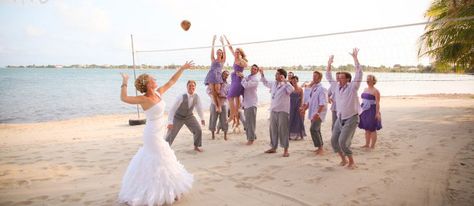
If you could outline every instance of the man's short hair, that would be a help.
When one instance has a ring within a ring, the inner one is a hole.
[[[197,85],[195,81],[194,80],[190,80],[187,82],[187,86],[192,83],[193,84],[196,86]]]
[[[286,70],[282,69],[278,69],[277,71],[279,74],[284,76],[286,80],[287,77],[287,73]]]

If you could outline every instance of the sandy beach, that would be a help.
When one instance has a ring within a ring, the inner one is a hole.
[[[474,198],[474,95],[427,95],[423,96],[383,97],[381,104],[383,125],[375,150],[360,149],[364,142],[364,131],[358,129],[351,144],[358,169],[350,170],[338,166],[339,158],[332,151],[330,145],[330,115],[321,127],[326,151],[325,156],[315,156],[310,135],[302,141],[290,141],[290,158],[283,158],[281,147],[275,155],[262,153],[269,147],[268,120],[268,107],[259,107],[257,120],[258,138],[253,146],[245,146],[245,134],[229,134],[229,141],[224,141],[222,134],[217,135],[217,140],[211,140],[207,125],[203,130],[203,154],[193,151],[191,132],[183,128],[172,146],[178,158],[195,177],[193,189],[174,205],[391,205],[472,205]],[[81,118],[63,121],[26,124],[0,124],[0,205],[116,205],[122,177],[129,162],[142,143],[141,137],[143,126],[128,126],[128,119],[135,115],[115,115]],[[306,119],[306,130],[309,135],[309,123]]]

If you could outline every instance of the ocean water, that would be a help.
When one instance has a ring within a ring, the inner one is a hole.
[[[120,101],[120,91],[121,79],[120,72],[128,73],[130,77],[128,91],[129,95],[135,95],[133,83],[133,69],[80,69],[68,68],[56,69],[48,68],[22,69],[0,68],[0,123],[26,123],[62,120],[88,116],[136,113],[136,106],[127,104]],[[374,74],[378,79],[377,87],[383,96],[449,93],[467,93],[474,94],[474,75],[442,74],[402,73],[371,73],[367,72],[363,75]],[[210,106],[210,98],[206,95],[203,81],[207,72],[202,70],[187,70],[176,84],[165,94],[163,99],[167,104],[167,111],[177,96],[186,92],[186,82],[194,79],[197,83],[196,91],[200,96],[206,111]],[[144,73],[152,74],[156,79],[159,85],[166,82],[176,70],[136,70],[137,75]],[[269,90],[261,84],[258,89],[259,104],[265,104],[270,102],[270,95]],[[312,71],[294,71],[299,78],[301,83],[312,79]],[[266,71],[266,78],[273,78],[275,71]],[[367,86],[363,81],[359,93]],[[329,87],[329,83],[323,80],[323,85]]]

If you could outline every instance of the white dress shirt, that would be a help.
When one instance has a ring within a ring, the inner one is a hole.
[[[263,84],[267,87],[271,89],[271,95],[272,97],[270,111],[275,112],[285,112],[289,114],[290,108],[290,94],[294,91],[294,87],[291,84],[283,82],[271,81],[272,82],[267,81],[265,77],[263,75],[261,79],[261,80]]]
[[[196,105],[194,106],[194,110],[196,110],[201,121],[204,120],[202,108],[201,103],[199,96],[195,93],[191,95],[188,93],[186,93],[188,98],[188,104],[189,108],[191,108],[195,97],[196,99]],[[169,112],[168,117],[168,124],[173,124],[174,117],[177,110],[183,101],[183,96],[182,94],[177,97],[175,102],[172,106]]]
[[[317,113],[320,106],[324,106],[323,107],[322,111],[318,114],[322,122],[324,122],[326,117],[327,109],[327,98],[326,89],[321,85],[323,84],[319,83],[312,86],[310,92],[308,96],[309,96],[307,100],[305,100],[305,104],[308,104],[308,109],[309,107],[308,114],[308,120],[312,120],[314,115]]]
[[[250,75],[244,78],[243,79],[241,83],[244,88],[244,93],[243,97],[242,106],[245,108],[254,107],[252,106],[256,107],[258,102],[257,91],[259,81],[256,74],[254,75]]]
[[[334,90],[337,103],[336,108],[337,112],[337,116],[343,120],[347,119],[359,113],[360,106],[359,101],[358,95],[357,93],[361,83],[363,74],[362,69],[358,63],[355,67],[355,75],[351,82],[349,82],[342,88],[333,78],[331,72],[327,71],[325,76],[332,86],[338,88]]]

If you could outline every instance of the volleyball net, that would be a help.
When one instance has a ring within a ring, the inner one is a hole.
[[[441,21],[423,22],[407,24],[328,33],[294,37],[247,42],[232,42],[232,34],[227,35],[232,44],[233,48],[242,48],[246,54],[249,61],[249,65],[256,64],[266,69],[284,68],[290,71],[302,71],[325,70],[329,56],[334,55],[333,71],[353,71],[353,59],[349,54],[355,46],[360,49],[359,60],[365,71],[372,72],[400,72],[423,73],[418,75],[393,74],[387,79],[383,79],[379,81],[474,81],[474,78],[466,78],[466,75],[452,75],[448,77],[427,73],[434,70],[430,64],[431,60],[427,57],[418,58],[419,38],[424,32],[426,24],[444,23],[448,21],[474,21],[474,16],[465,18],[451,19]],[[183,48],[145,49],[137,48],[135,52],[137,60],[137,68],[147,68],[153,65],[159,68],[172,68],[192,58],[196,64],[197,68],[207,69],[211,62],[210,57],[211,45],[196,47]],[[227,58],[226,69],[230,69],[233,63],[233,56],[226,47]],[[216,40],[215,50],[222,48],[220,42]]]

